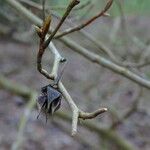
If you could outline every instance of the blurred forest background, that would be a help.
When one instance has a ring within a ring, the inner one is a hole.
[[[79,120],[78,131],[74,137],[71,136],[71,111],[64,99],[62,101],[62,107],[45,124],[45,115],[41,115],[37,121],[38,110],[34,108],[34,102],[36,98],[28,95],[33,91],[40,93],[40,88],[46,85],[50,82],[38,72],[36,68],[36,57],[39,43],[39,39],[31,22],[11,4],[11,0],[0,0],[0,150],[67,150],[150,150],[150,89],[134,82],[117,73],[115,73],[103,65],[94,64],[84,57],[69,48],[58,39],[54,40],[54,44],[58,49],[61,55],[68,60],[62,79],[62,81],[78,107],[87,112],[91,112],[101,107],[109,108],[107,112],[90,120]],[[149,59],[150,55],[150,0],[114,0],[112,7],[108,10],[109,16],[102,16],[83,29],[74,33],[67,35],[73,41],[99,56],[101,56],[120,66],[124,66],[129,70],[150,82],[150,63]],[[63,31],[71,27],[78,25],[94,16],[103,9],[107,1],[103,0],[81,0],[80,4],[70,14],[59,31]],[[52,14],[52,27],[56,26],[70,1],[68,0],[46,0],[46,15]],[[41,0],[15,0],[37,16],[42,18]],[[50,71],[54,59],[50,52],[46,50],[43,59],[43,63],[45,68]],[[95,43],[91,41],[94,38]],[[104,49],[108,49],[108,53]]]

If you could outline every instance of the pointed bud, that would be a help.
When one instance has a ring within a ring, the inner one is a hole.
[[[51,16],[48,16],[45,20],[42,27],[42,34],[44,37],[47,33],[49,29],[51,21]]]
[[[105,12],[103,15],[105,17],[110,17],[110,14]]]
[[[37,26],[34,26],[37,33],[40,38],[41,38],[42,34],[42,30]]]

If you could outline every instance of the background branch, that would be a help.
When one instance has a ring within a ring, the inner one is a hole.
[[[146,88],[150,89],[150,81],[134,73],[128,69],[124,67],[118,66],[120,65],[115,64],[107,59],[100,56],[91,52],[84,48],[78,45],[74,42],[68,38],[67,37],[64,37],[60,38],[61,41],[73,50],[79,53],[91,61],[96,63],[109,69],[116,73],[121,75],[142,86]],[[39,25],[40,27],[42,24],[42,20],[37,17],[37,16],[30,12],[24,7],[21,4],[14,0],[6,0],[9,4],[17,10],[25,17],[30,21],[35,24]]]
[[[123,138],[113,131],[109,129],[100,128],[99,125],[99,123],[86,122],[85,121],[83,125],[87,128],[100,135],[101,137],[106,139],[110,141],[116,145],[123,150],[135,150],[135,149],[132,144],[127,141]],[[24,97],[25,94],[26,96],[25,101],[29,101],[29,97],[30,97],[32,93],[37,93],[34,90],[27,87],[23,85],[21,85],[17,83],[15,83],[1,75],[0,76],[0,88],[2,88],[10,92],[19,96]],[[67,112],[58,112],[54,115],[57,117],[58,117],[64,121],[70,121],[71,119],[70,114],[69,116]],[[16,90],[17,88],[18,90],[18,91]]]
[[[70,29],[68,29],[65,31],[56,35],[55,38],[59,38],[64,36],[73,32],[78,31],[82,29],[90,24],[98,18],[105,15],[105,14],[111,6],[113,2],[113,0],[109,0],[103,10],[95,16],[90,19],[87,21],[83,23],[78,26],[74,27]]]
[[[45,42],[44,48],[46,48],[49,44],[50,42],[58,31],[59,29],[62,25],[67,17],[70,13],[73,8],[77,5],[78,5],[80,1],[76,0],[72,0],[68,6],[63,16],[58,24],[55,29],[50,35],[46,41]]]
[[[48,31],[50,24],[51,20],[49,16],[43,23],[43,25],[41,28],[37,29],[37,32],[39,36],[40,40],[39,49],[37,57],[37,68],[41,74],[43,74],[47,79],[47,77],[51,78],[51,76],[47,76],[47,74],[44,74],[41,62],[42,58],[43,55],[46,47],[48,47],[48,46],[56,33],[57,33],[58,29],[60,28],[64,21],[71,11],[73,7],[79,3],[80,2],[76,0],[72,0],[70,4],[68,6],[65,13],[60,21],[54,30],[49,37],[48,36],[45,42],[45,37]],[[72,118],[72,135],[75,135],[77,131],[78,119],[78,118],[87,119],[91,119],[97,116],[98,115],[103,113],[107,111],[107,109],[105,108],[99,109],[94,112],[90,113],[86,113],[80,110],[75,103],[71,97],[62,83],[58,83],[58,87],[60,91],[64,97],[67,101],[72,110],[73,115]],[[58,51],[54,45],[55,44],[51,44],[50,47],[54,53],[55,57],[52,73],[55,75],[57,75],[58,68],[60,63],[62,59]],[[57,76],[54,76],[54,78],[55,80]]]

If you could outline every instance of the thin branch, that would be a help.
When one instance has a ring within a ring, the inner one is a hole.
[[[44,21],[42,27],[40,28],[36,26],[35,27],[37,28],[35,28],[37,32],[37,33],[40,38],[39,48],[37,56],[37,70],[44,76],[49,79],[54,79],[54,77],[50,75],[47,71],[42,68],[42,58],[45,50],[44,46],[45,38],[50,26],[51,20],[51,16],[48,16]]]
[[[75,135],[77,131],[78,119],[78,118],[87,119],[91,119],[97,116],[98,115],[103,113],[107,111],[107,109],[105,108],[99,109],[92,113],[86,113],[80,110],[75,103],[69,94],[64,86],[61,81],[58,83],[58,87],[60,91],[63,95],[65,99],[68,103],[71,109],[73,114],[72,117],[72,135]],[[43,31],[48,31],[47,28],[49,27],[50,21],[49,19],[46,19],[43,26],[42,25],[41,29],[37,30],[38,34],[40,38],[40,46],[38,55],[37,60],[37,66],[42,66],[41,64],[41,60],[43,53],[41,54],[41,49],[42,51],[43,52],[43,43],[45,38],[46,32]],[[55,46],[52,42],[49,45],[49,47],[55,56],[54,64],[53,67],[52,71],[55,79],[56,79],[59,65],[60,61],[61,63],[62,58]],[[41,67],[39,71],[41,72],[42,69]],[[46,75],[42,73],[44,76]],[[40,62],[39,60],[40,58]]]
[[[69,14],[73,7],[79,3],[79,1],[75,0],[73,0],[69,5],[67,8],[67,9],[59,24],[58,24],[56,28],[48,38],[47,40],[46,38],[46,42],[44,42],[46,34],[47,34],[49,26],[50,26],[50,20],[49,18],[45,20],[42,27],[38,29],[37,28],[37,32],[40,38],[39,52],[38,53],[37,60],[37,64],[39,72],[41,73],[45,76],[46,75],[42,73],[44,72],[41,72],[42,70],[41,60],[44,53],[45,48],[47,47],[54,36],[57,32],[60,27],[63,23],[65,19]],[[91,119],[97,116],[98,115],[103,113],[107,111],[107,109],[105,108],[100,109],[95,111],[96,112],[90,113],[85,113],[79,110],[79,108],[78,108],[69,94],[62,83],[60,81],[58,85],[60,91],[63,95],[66,100],[71,108],[73,114],[72,119],[72,135],[75,135],[77,131],[78,119],[78,118],[87,119]],[[54,66],[52,72],[53,70],[54,76],[55,74],[54,78],[56,78],[57,73],[60,61],[61,61],[61,57],[58,51],[54,45],[55,44],[50,44],[51,49],[55,56]],[[49,77],[50,79],[50,76]]]
[[[133,67],[142,67],[147,64],[143,63],[145,62],[140,63],[136,65],[135,66],[134,64],[129,62],[125,63],[119,61],[118,59],[109,48],[104,45],[99,39],[99,41],[94,37],[89,34],[85,31],[83,30],[79,30],[79,32],[89,40],[92,42],[93,42],[94,45],[99,48],[99,50],[103,52],[108,55],[111,60],[112,61],[117,64],[121,66],[130,67],[132,67],[131,65],[134,65]],[[67,20],[67,23],[71,24],[73,26],[75,25],[71,22],[69,21],[71,20]],[[61,17],[57,15],[56,15],[52,14],[59,19]]]
[[[150,64],[150,62],[148,61],[141,61],[137,63],[131,62],[122,62],[119,60],[118,59],[109,48],[104,45],[101,41],[97,41],[97,39],[96,39],[89,34],[83,30],[77,30],[82,34],[88,39],[96,45],[94,46],[96,46],[101,50],[107,54],[111,60],[112,61],[117,64],[124,67],[133,68],[141,68],[146,66]],[[67,29],[67,30],[63,32],[68,32],[68,30],[72,30],[71,29]],[[64,33],[59,33],[58,36],[62,34]],[[57,38],[57,35],[54,37]]]
[[[139,68],[137,69],[148,66],[150,63],[150,61],[146,60],[148,61],[145,61],[144,57],[141,56],[141,60],[140,61],[136,63],[132,62],[121,62],[113,53],[110,49],[99,40],[99,41],[85,31],[83,30],[79,30],[79,32],[83,35],[89,40],[92,42],[93,42],[94,45],[99,48],[99,50],[103,52],[108,55],[112,62],[113,62],[119,65],[120,66],[131,68]],[[55,14],[51,14],[53,15],[57,18],[59,19],[61,17]],[[147,46],[142,43],[144,46],[144,48],[148,49],[149,47],[150,46],[145,47]],[[73,23],[67,20],[70,25],[70,22],[73,27],[74,24]],[[141,50],[144,51],[144,50],[145,49]],[[40,9],[41,11],[41,8]],[[148,52],[149,54],[149,51]],[[147,55],[147,52],[146,53]]]
[[[60,40],[72,50],[80,54],[92,62],[98,64],[111,70],[114,72],[123,76],[140,85],[146,88],[150,89],[150,81],[134,73],[128,69],[124,67],[118,65],[99,55],[98,55],[91,51],[84,48],[79,45],[78,45],[74,42],[65,37],[61,38]]]
[[[60,91],[63,95],[63,96],[68,103],[71,109],[73,114],[72,117],[72,135],[75,135],[77,131],[78,119],[79,118],[86,119],[90,119],[94,118],[99,115],[107,111],[107,108],[102,108],[95,111],[91,113],[84,112],[79,109],[71,97],[70,94],[69,94],[64,86],[61,81],[60,81],[58,85]],[[61,60],[61,56],[58,51],[54,45],[55,44],[49,44],[51,45],[51,49],[54,54],[58,56],[57,57]]]
[[[79,118],[86,119],[90,119],[94,118],[99,115],[107,111],[107,108],[101,108],[93,112],[89,113],[81,111],[80,110],[79,117]]]
[[[41,7],[43,6],[33,1],[29,0],[19,0],[20,2],[25,4],[31,7],[33,7],[37,9],[42,10],[43,8]],[[66,6],[47,6],[46,4],[45,9],[46,11],[50,10],[63,9],[63,10],[66,9]],[[81,9],[89,5],[90,3],[91,5],[91,0],[86,1],[85,3],[83,3],[80,5],[74,8],[73,10],[77,10],[76,11]]]
[[[57,74],[60,62],[63,62],[61,61],[65,59],[61,57],[58,52],[56,48],[52,42],[51,42],[48,47],[50,48],[48,49],[52,49],[51,50],[54,55],[54,64],[53,62],[52,70],[50,74],[44,69],[42,67],[41,60],[42,56],[39,57],[40,54],[38,52],[37,61],[37,65],[39,72],[47,78],[53,80],[57,78]],[[38,60],[39,58],[40,60],[41,61]]]
[[[56,35],[55,38],[59,38],[64,36],[73,32],[78,31],[82,29],[90,24],[98,18],[102,16],[105,16],[106,13],[111,6],[113,2],[113,0],[109,0],[106,5],[104,9],[99,13],[98,14],[87,21],[83,23],[78,26],[74,27],[70,29],[68,29],[65,31]]]
[[[98,48],[104,52],[109,56],[111,60],[117,64],[121,64],[123,67],[123,63],[122,65],[121,63],[111,51],[112,50],[110,50],[100,41],[98,41],[93,37],[89,34],[83,30],[79,30],[80,33],[82,34],[88,39],[95,44]],[[42,10],[42,6],[34,2],[30,1],[19,0],[22,2],[25,2],[27,4],[40,10]],[[53,14],[51,14],[60,19],[61,17],[57,15]],[[70,20],[69,23],[71,23]]]
[[[87,0],[89,1],[86,1],[81,4],[73,9],[74,11],[78,11],[78,10],[82,9],[91,4],[91,0]],[[52,10],[59,10],[57,9],[62,10],[66,9],[66,6],[53,6],[49,8]]]
[[[64,14],[62,18],[58,24],[55,29],[51,34],[46,40],[45,42],[45,39],[46,35],[49,29],[51,21],[51,17],[50,16],[45,19],[41,28],[36,27],[37,32],[40,38],[40,42],[39,47],[37,58],[37,68],[39,72],[47,78],[50,79],[54,79],[55,77],[50,75],[47,71],[42,68],[42,58],[45,51],[45,50],[53,38],[54,36],[57,32],[67,17],[70,13],[74,6],[75,7],[78,3],[79,5],[79,1],[77,0],[72,0],[68,6],[65,13]],[[57,67],[58,62],[57,64],[57,59],[55,59],[55,63],[53,63],[57,65],[54,66]],[[53,71],[55,71],[54,68]]]
[[[93,56],[89,53],[84,52],[86,51],[82,51],[81,52],[81,48],[79,52],[81,53],[82,52],[83,55],[86,56],[86,57],[94,62],[98,62],[98,63],[102,64],[113,70],[112,67],[115,67],[111,65],[110,64],[112,63],[108,64],[110,63],[106,63],[106,61],[101,61],[105,59],[99,59],[101,60],[97,59],[99,60],[97,61],[98,60],[94,58],[98,58],[97,55],[95,56],[97,57],[91,57]],[[134,81],[136,80],[134,79],[138,80],[134,77],[138,77],[137,76],[133,76],[133,75],[135,75],[130,73],[132,72],[128,72],[128,69],[126,73],[126,69],[122,68],[118,68],[118,66],[115,66],[116,70],[117,70],[117,73],[119,70],[119,73],[125,75],[129,78],[129,76],[131,80],[132,79]],[[73,124],[72,122],[73,126],[73,135],[76,130],[77,122],[77,117],[79,113],[80,112],[76,110],[78,109],[73,109],[77,111],[73,111],[73,116],[74,120],[73,118]],[[132,75],[131,78],[130,76],[131,75]],[[71,101],[70,103],[72,104]],[[70,45],[69,43],[68,45]],[[82,50],[84,50],[83,48]],[[72,47],[72,44],[71,45]],[[145,82],[144,83],[145,85]]]
[[[87,119],[91,119],[97,116],[98,115],[103,113],[107,111],[107,109],[105,108],[99,109],[94,112],[90,113],[86,113],[80,110],[75,103],[69,94],[64,86],[61,81],[58,83],[58,87],[60,91],[63,95],[63,96],[68,103],[71,109],[73,114],[72,117],[72,135],[75,135],[77,131],[78,119],[78,118]],[[51,42],[49,46],[53,53],[54,53],[55,57],[54,65],[55,69],[53,69],[53,72],[55,73],[55,77],[57,75],[58,67],[61,60],[62,59],[61,56],[56,48],[52,42]],[[39,31],[39,35],[42,42],[40,42],[40,46],[38,46],[44,48],[42,47],[43,41],[43,40],[45,35],[42,34],[42,31]],[[45,26],[43,25],[42,29],[43,29],[44,31],[47,26],[43,27]],[[41,55],[40,56],[41,59],[43,54]],[[49,23],[46,24],[48,24],[49,27]],[[38,60],[37,63],[39,63]],[[40,54],[40,49],[39,52]],[[47,20],[45,21],[47,22]],[[43,23],[45,24],[47,23]],[[43,37],[44,37],[43,39],[42,37]],[[39,58],[38,56],[37,58]]]
[[[59,65],[62,59],[63,59],[58,52],[53,42],[51,42],[48,47],[49,47],[49,48],[52,52],[54,55],[54,63],[52,69],[51,76],[55,77],[56,80],[57,76]]]
[[[103,57],[97,55],[91,51],[88,51],[88,50],[84,48],[72,41],[68,38],[67,37],[63,37],[62,39],[61,37],[61,41],[73,50],[79,53],[91,61],[103,66],[109,69],[118,74],[122,75],[122,76],[127,78],[140,85],[149,89],[150,89],[150,81],[146,79],[142,78],[144,77],[139,76],[128,69],[124,67],[118,66],[120,65],[115,64],[107,59]],[[19,3],[14,0],[6,0],[6,2],[10,4],[13,7],[21,13],[18,14],[22,14],[25,17],[31,22],[40,26],[42,25],[42,20],[41,20],[35,15],[28,10]]]
[[[91,4],[91,0],[87,0],[87,1],[81,4],[75,8],[74,9],[74,10],[78,10],[82,9]]]
[[[78,108],[69,94],[61,82],[59,84],[59,88],[63,95],[65,99],[68,103],[71,108],[73,113],[72,122],[72,135],[75,135],[77,131],[78,118],[82,118],[83,120],[87,119],[91,119],[96,117],[98,115],[107,111],[107,109],[105,108],[99,109],[94,112],[90,113],[86,113],[82,111]]]
[[[78,0],[72,0],[68,6],[65,13],[64,14],[58,25],[57,25],[55,29],[51,34],[47,40],[45,42],[44,48],[46,48],[49,44],[50,42],[53,38],[61,26],[64,22],[67,17],[70,13],[73,8],[77,5],[78,5],[80,1]]]

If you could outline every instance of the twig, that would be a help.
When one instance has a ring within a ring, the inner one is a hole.
[[[72,135],[75,135],[77,131],[78,118],[85,119],[91,119],[96,117],[96,116],[101,114],[107,111],[107,108],[102,108],[95,111],[91,113],[87,113],[82,111],[78,108],[69,94],[61,82],[59,84],[59,88],[63,95],[66,100],[71,108],[73,113],[72,122]]]
[[[72,41],[72,43],[68,43],[69,41],[64,39],[63,37],[63,42],[64,42],[69,46],[73,48],[86,57],[94,62],[98,62],[96,63],[101,64],[112,70],[117,72],[118,73],[123,75],[136,82],[144,86],[149,88],[149,84],[150,85],[147,81],[131,72],[132,71],[127,70],[126,68],[120,67],[110,62],[105,60],[105,59],[100,57],[96,55],[93,55],[93,53],[89,53],[87,50],[87,53],[85,49],[75,45]]]
[[[58,51],[55,46],[53,42],[51,42],[48,47],[49,47],[49,48],[52,52],[54,55],[54,63],[52,69],[51,75],[56,78],[57,78],[57,76],[59,65],[60,63],[63,59],[58,52]]]
[[[87,0],[87,1],[81,4],[74,9],[74,10],[78,10],[82,9],[91,4],[91,0]]]
[[[134,63],[128,63],[130,62],[124,63],[120,62],[118,59],[109,48],[104,45],[99,39],[99,41],[95,38],[89,34],[85,31],[83,30],[79,30],[79,32],[89,40],[92,42],[93,42],[94,45],[99,48],[99,50],[103,52],[107,55],[108,55],[111,60],[112,61],[117,64],[121,66],[130,67],[133,67],[131,66],[129,65]],[[137,64],[136,66],[132,66],[135,67],[142,67],[142,65],[146,64],[144,63],[140,63],[139,65]],[[68,20],[67,20],[70,25],[70,22],[73,27],[74,24],[73,23]],[[56,17],[59,18],[60,18],[60,16],[52,14]]]
[[[72,0],[70,4],[68,6],[65,13],[64,14],[58,25],[57,25],[55,29],[51,34],[47,40],[45,42],[45,47],[43,48],[46,48],[49,44],[50,42],[53,38],[61,26],[64,22],[67,17],[70,13],[73,8],[77,5],[78,5],[80,1],[78,0]]]
[[[52,71],[53,71],[54,78],[56,79],[57,75],[58,68],[60,61],[61,63],[62,58],[58,51],[52,42],[51,43],[50,42],[52,39],[57,32],[60,27],[63,23],[65,19],[69,14],[73,7],[79,3],[79,1],[75,0],[73,0],[67,8],[66,12],[62,18],[60,22],[57,26],[56,28],[52,33],[48,39],[46,39],[46,42],[44,42],[46,34],[47,34],[50,24],[50,18],[47,18],[44,22],[42,27],[41,28],[37,28],[37,32],[40,38],[39,52],[38,53],[37,60],[37,64],[39,72],[45,76],[46,78],[50,78],[51,80],[51,76],[46,73],[46,72],[47,71],[43,72],[41,61],[42,57],[44,53],[45,48],[50,44],[50,47],[55,56],[55,59]],[[72,135],[75,135],[77,131],[78,119],[79,118],[86,119],[90,119],[94,118],[98,115],[103,113],[107,111],[107,109],[105,108],[99,109],[94,112],[90,113],[86,113],[80,110],[79,109],[76,105],[71,97],[67,91],[64,86],[60,81],[58,85],[58,87],[60,91],[63,95],[66,100],[71,108],[73,114],[72,119]]]
[[[68,103],[73,113],[72,122],[72,135],[75,135],[77,131],[78,118],[86,119],[90,119],[94,118],[99,115],[107,111],[107,109],[106,108],[102,108],[95,111],[91,113],[86,113],[80,110],[79,109],[76,105],[71,97],[64,86],[61,81],[60,81],[58,85],[58,86],[60,90],[63,95],[63,96]],[[56,76],[57,74],[59,62],[60,62],[62,58],[55,46],[52,42],[51,42],[49,46],[49,47],[54,54],[56,59],[56,65],[58,66],[54,68],[56,68],[53,74]]]
[[[78,26],[74,27],[70,29],[68,29],[65,31],[56,35],[55,38],[59,38],[71,33],[82,29],[90,24],[98,18],[105,15],[108,10],[111,6],[113,2],[113,0],[109,0],[106,5],[104,9],[99,13],[98,14],[87,21],[83,23]]]
[[[42,5],[39,4],[33,1],[29,0],[19,0],[20,2],[32,7],[36,8],[37,9],[42,10],[43,9]],[[46,11],[51,10],[62,9],[66,9],[66,6],[45,6],[45,9]],[[85,3],[83,3],[77,7],[76,7],[72,10],[79,10],[87,6],[91,3],[91,0],[86,1]]]
[[[107,55],[108,55],[112,62],[113,62],[119,65],[120,66],[128,67],[132,67],[131,65],[132,65],[134,64],[129,62],[125,63],[124,63],[118,60],[118,59],[109,48],[105,45],[99,40],[98,40],[94,37],[89,34],[85,31],[83,30],[79,30],[79,32],[89,40],[92,42],[93,42],[94,45],[98,48],[99,48],[99,50],[103,52]],[[141,66],[145,64],[146,63],[140,63],[138,66],[138,64],[134,66],[133,67],[143,67]],[[73,26],[71,22],[69,20],[68,22]],[[55,16],[58,17],[60,16]]]
[[[50,16],[43,22],[43,26],[40,28],[37,27],[37,32],[40,38],[40,42],[39,47],[37,58],[37,68],[39,72],[47,78],[50,79],[54,79],[55,77],[48,74],[48,72],[42,68],[42,64],[41,64],[43,53],[44,55],[45,50],[57,32],[67,17],[70,13],[73,7],[75,7],[78,3],[79,5],[79,1],[77,0],[72,0],[68,6],[65,13],[64,14],[62,18],[58,24],[55,29],[51,34],[46,40],[45,42],[45,37],[49,29],[49,28],[51,22],[51,18]]]
[[[89,1],[84,2],[80,5],[74,8],[73,11],[77,11],[84,8],[90,4],[91,4],[91,0],[87,0]],[[49,8],[52,10],[59,10],[57,9],[62,10],[66,9],[66,6],[53,6]]]
[[[49,29],[49,27],[51,22],[51,18],[49,15],[44,21],[42,27],[40,28],[36,26],[35,25],[37,33],[38,34],[40,38],[39,51],[38,49],[37,60],[37,70],[43,75],[47,78],[50,79],[54,79],[54,77],[45,70],[42,68],[42,64],[41,60],[42,62],[42,57],[44,53],[45,50],[44,45],[45,39],[47,32]]]
[[[89,40],[98,48],[99,48],[99,50],[103,52],[107,55],[108,55],[112,62],[113,62],[119,65],[120,66],[126,67],[129,68],[141,68],[146,66],[150,64],[150,62],[148,61],[143,61],[145,60],[144,57],[141,56],[142,59],[138,62],[137,63],[131,62],[121,62],[110,49],[99,40],[98,40],[89,34],[85,31],[83,30],[79,30],[79,32]],[[72,26],[75,25],[71,22],[67,20],[69,24],[71,24]],[[51,14],[58,18],[61,18],[57,15],[53,14]],[[147,56],[147,53],[149,53],[149,50],[146,54],[145,56]],[[145,48],[148,49],[149,47],[146,48],[146,45]]]
[[[84,112],[79,109],[69,94],[64,86],[61,81],[60,81],[58,85],[59,89],[63,95],[63,96],[68,103],[71,109],[73,114],[72,119],[72,135],[75,135],[77,131],[78,118],[85,119],[90,119],[94,118],[99,115],[107,111],[107,108],[102,108],[95,111],[91,113]],[[58,58],[60,59],[58,60],[61,60],[61,56],[56,48],[52,42],[51,42],[49,46],[52,51],[56,56]]]
[[[118,65],[99,55],[98,55],[91,51],[84,48],[79,45],[78,45],[72,41],[65,37],[61,38],[60,40],[72,50],[73,50],[78,53],[82,55],[86,58],[92,62],[103,66],[104,67],[105,67],[113,71],[114,72],[123,76],[140,85],[146,88],[150,89],[150,81],[134,73],[128,69],[124,67]]]

